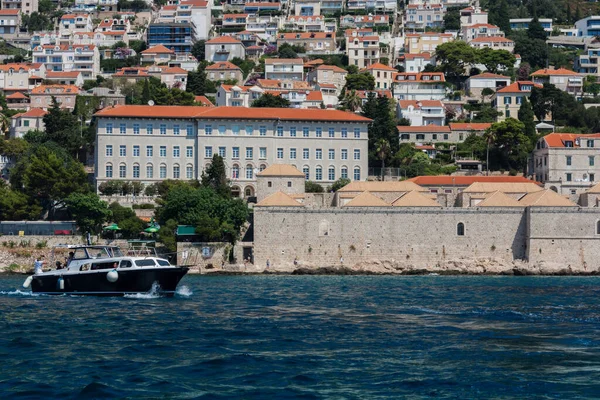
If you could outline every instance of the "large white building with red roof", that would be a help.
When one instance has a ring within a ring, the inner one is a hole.
[[[575,96],[583,97],[583,82],[585,74],[575,72],[564,68],[552,69],[544,68],[532,73],[531,77],[534,83],[542,85],[545,83],[549,83],[566,92]]]
[[[394,97],[398,100],[443,100],[446,96],[446,92],[445,77],[443,73],[439,72],[435,72],[409,73],[406,72],[402,73],[398,73],[394,76],[393,89]]]
[[[441,126],[445,125],[446,118],[444,104],[438,100],[423,100],[419,101],[415,100],[400,100],[397,107],[398,113],[398,117],[408,119],[411,126],[421,126],[434,125]]]
[[[25,134],[31,130],[36,130],[45,131],[45,126],[42,118],[48,113],[40,108],[33,108],[25,112],[17,114],[11,118],[10,137],[13,138],[22,138]]]
[[[76,71],[81,73],[84,80],[95,79],[100,70],[100,57],[98,49],[95,45],[42,45],[34,48],[32,54],[33,61],[37,63],[43,63],[48,71],[60,71],[71,72]]]
[[[205,59],[211,62],[230,61],[234,58],[238,58],[245,59],[245,47],[241,41],[231,36],[221,36],[209,40],[205,42]]]
[[[18,34],[20,28],[21,22],[21,11],[18,9],[0,9],[0,35],[4,38],[11,38]]]

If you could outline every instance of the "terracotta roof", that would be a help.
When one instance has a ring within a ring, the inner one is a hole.
[[[46,78],[50,79],[55,78],[67,78],[76,79],[81,73],[78,71],[48,71],[46,74]]]
[[[209,66],[204,69],[207,70],[224,70],[222,69],[229,70],[240,70],[241,72],[241,68],[232,63],[228,61],[219,61],[214,64]]]
[[[362,192],[366,191],[375,192],[407,192],[415,190],[420,191],[428,192],[428,190],[419,186],[413,182],[409,181],[388,181],[384,182],[376,181],[354,181],[337,191],[340,192]]]
[[[209,3],[205,0],[184,0],[180,2],[180,5],[191,5],[195,7],[206,7],[208,4]]]
[[[208,106],[213,107],[214,105],[206,96],[200,95],[202,96],[195,96],[195,102],[203,104],[204,106]]]
[[[483,131],[491,127],[492,123],[449,123],[450,129],[452,131]]]
[[[79,87],[72,85],[41,85],[36,87],[31,90],[31,94],[58,94],[54,91],[51,93],[46,93],[46,89],[63,89],[61,94],[79,94]]]
[[[303,64],[303,62],[301,58],[289,59],[271,58],[267,58],[266,60],[265,58],[265,64]]]
[[[180,74],[187,75],[188,71],[185,70],[180,67],[176,66],[172,67],[166,66],[158,66],[161,70],[161,74]]]
[[[380,63],[375,63],[365,68],[365,70],[384,70],[396,72],[398,71],[396,69],[384,64]]]
[[[598,183],[586,191],[586,193],[600,193],[600,183]]]
[[[400,100],[399,103],[401,108],[407,108],[410,106],[412,106],[416,108],[427,107],[443,107],[443,103],[441,101],[437,100]]]
[[[317,83],[318,87],[322,89],[326,88],[327,89],[337,89],[337,88],[334,84],[328,83]]]
[[[469,77],[469,79],[488,79],[492,78],[499,79],[509,79],[510,81],[510,77],[502,75],[487,72]]]
[[[517,81],[503,88],[498,90],[497,93],[518,93],[525,92],[529,93],[531,91],[529,90],[525,90],[524,91],[523,86],[542,88],[542,85],[536,84],[531,81]]]
[[[572,147],[579,147],[580,145],[576,143],[576,139],[589,138],[594,139],[600,139],[600,133],[596,134],[582,134],[560,133],[552,133],[543,137],[548,147],[555,148],[565,148],[565,142],[570,141],[572,142]]]
[[[221,36],[212,39],[205,42],[205,44],[242,44],[242,42],[236,38],[231,36]]]
[[[399,132],[413,133],[420,132],[441,132],[445,133],[450,132],[450,128],[447,126],[428,125],[426,126],[397,126]]]
[[[257,176],[265,177],[270,176],[301,177],[305,178],[305,174],[292,165],[286,164],[273,164],[268,167],[264,170],[258,173]]]
[[[545,68],[545,69],[538,70],[531,74],[531,76],[582,76],[582,74],[579,74],[573,71],[565,69],[566,68],[553,69],[549,69]]]
[[[19,114],[18,113],[18,117],[39,118],[43,117],[48,113],[42,109],[38,108],[32,108],[25,113]],[[17,117],[17,115],[16,114],[13,118]]]
[[[223,14],[223,19],[232,18],[244,18],[248,17],[249,14],[245,13],[240,13],[236,14]]]
[[[229,118],[250,119],[305,121],[349,121],[369,123],[371,120],[353,113],[336,110],[299,109],[281,108],[256,108],[234,107],[211,107],[213,108],[194,106],[157,106],[135,105],[123,105],[114,107],[107,107],[94,115],[101,117],[136,117],[159,118],[182,118],[225,119]]]
[[[465,189],[462,193],[486,193],[498,191],[505,193],[528,193],[542,191],[543,189],[535,183],[531,182],[530,183],[526,182],[474,182]]]
[[[20,92],[16,92],[12,94],[5,97],[7,100],[10,99],[27,99],[29,98],[22,93]]]
[[[321,92],[322,91],[311,91],[307,94],[306,99],[306,101],[323,101],[323,96]]]
[[[421,52],[423,53],[411,54],[405,54],[400,58],[409,59],[422,58],[426,60],[430,60],[432,56],[431,55],[430,53],[426,52]]]
[[[496,191],[487,194],[482,201],[477,204],[476,207],[523,207],[523,204],[500,191]]]
[[[499,27],[495,25],[484,23],[478,23],[480,24],[469,25],[468,27],[469,29],[476,28],[484,27],[486,28],[499,29]]]
[[[28,72],[31,67],[31,65],[25,64],[12,63],[10,64],[6,64],[4,65],[0,64],[0,71],[8,71],[12,68],[15,72],[21,69]]]
[[[304,205],[300,203],[293,198],[286,194],[280,191],[272,194],[256,204],[255,207],[271,206],[272,207],[303,207]]]
[[[395,207],[441,207],[441,205],[434,200],[428,197],[417,191],[413,190],[403,195],[394,201],[392,204]]]
[[[20,11],[20,9],[2,9],[4,10],[0,10],[0,15],[18,15]]]
[[[476,182],[501,183],[535,183],[535,182],[526,178],[517,176],[460,176],[441,175],[437,176],[417,176],[408,180],[422,186],[468,186]]]
[[[520,203],[526,206],[564,206],[577,207],[577,204],[560,195],[552,190],[543,190],[533,193],[529,193],[519,200]]]
[[[372,194],[368,191],[364,191],[358,195],[348,202],[342,207],[387,207],[391,205],[380,198]]]
[[[316,70],[325,70],[332,71],[338,73],[348,73],[348,71],[344,69],[334,65],[321,65],[317,67]]]

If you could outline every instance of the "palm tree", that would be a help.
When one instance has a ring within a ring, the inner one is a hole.
[[[385,161],[391,150],[390,145],[388,141],[384,139],[379,139],[376,143],[375,145],[375,149],[377,156],[382,162],[382,173],[381,171],[382,180],[384,179]]]
[[[10,128],[11,123],[9,118],[4,114],[0,112],[0,136],[4,136],[8,135]]]
[[[350,92],[346,92],[346,93],[342,101],[342,105],[344,108],[354,112],[362,105],[362,100],[358,95],[355,90],[351,90]]]

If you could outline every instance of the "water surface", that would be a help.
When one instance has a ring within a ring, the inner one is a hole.
[[[600,277],[456,277],[438,276],[382,277],[360,276],[265,276],[221,277],[187,276],[175,298],[158,298],[148,295],[114,298],[33,296],[18,289],[24,279],[0,276],[0,399],[11,398],[158,398],[373,399],[396,398],[568,398],[591,399],[600,397]]]

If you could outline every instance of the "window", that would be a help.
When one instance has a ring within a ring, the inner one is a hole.
[[[572,156],[566,156],[566,165],[568,166],[572,165]]]
[[[290,137],[296,137],[296,127],[290,127],[289,130]]]
[[[359,181],[360,179],[360,169],[359,167],[355,167],[353,173],[354,171],[354,180]]]
[[[253,168],[251,164],[247,164],[249,165],[246,165],[246,179],[253,179]]]
[[[341,131],[341,137],[343,138],[347,138],[348,132],[347,128],[342,128]]]
[[[125,157],[126,155],[126,146],[124,145],[120,145],[119,148],[119,156],[121,157]]]
[[[354,160],[360,160],[360,149],[354,149]]]
[[[224,125],[219,125],[219,134],[221,135],[225,135],[226,131],[226,126]]]
[[[187,165],[186,168],[186,179],[193,179],[193,166],[191,165]]]
[[[309,137],[309,129],[310,128],[306,127],[301,128],[303,129],[303,137]]]
[[[512,102],[512,98],[507,96],[504,97],[504,103],[502,104],[508,105],[506,104],[511,104]]]
[[[176,164],[173,167],[173,178],[175,179],[179,179],[180,177],[180,166]]]
[[[251,147],[246,147],[246,159],[253,159],[253,148]]]
[[[587,147],[594,147],[594,140],[587,140]]]
[[[510,118],[510,110],[505,110],[505,116],[506,118]]]
[[[333,181],[335,181],[335,168],[332,166],[330,166],[328,170],[328,180]]]
[[[226,156],[226,147],[219,147],[218,152],[219,150],[219,156],[223,158],[227,157]]]
[[[443,136],[444,140],[448,140],[449,136],[448,134],[444,134]]]
[[[111,145],[107,145],[106,148],[106,156],[108,157],[112,157],[113,155],[113,146]]]
[[[153,155],[153,146],[146,146],[146,156],[148,157],[152,157]]]
[[[247,125],[245,129],[246,131],[246,135],[253,135],[253,126],[251,125]]]
[[[279,137],[283,137],[283,127],[281,126],[277,126],[277,136]]]
[[[354,128],[354,137],[355,139],[359,139],[360,137],[360,128]]]
[[[188,158],[192,158],[193,156],[193,147],[191,146],[187,146],[186,149],[186,157]]]
[[[341,178],[346,179],[348,178],[348,169],[346,167],[342,167],[341,170]]]
[[[319,166],[317,166],[315,172],[315,178],[317,181],[321,181],[322,179],[322,168]]]
[[[304,160],[308,160],[309,158],[309,150],[308,148],[304,148],[303,151],[303,158]]]
[[[232,178],[234,179],[238,179],[239,177],[239,167],[238,165],[234,165],[232,168]]]
[[[140,176],[140,166],[136,164],[134,164],[133,167],[133,178],[139,178]]]
[[[296,148],[290,148],[290,152],[289,157],[291,159],[296,159]]]
[[[232,150],[232,158],[237,159],[239,158],[239,147],[233,147]]]
[[[233,135],[239,135],[240,127],[237,125],[233,125],[232,127],[232,131]]]
[[[139,157],[140,155],[140,146],[138,145],[134,145],[133,148],[133,156],[135,157]]]
[[[126,178],[127,174],[127,169],[125,164],[121,164],[119,167],[119,177],[122,178]]]
[[[572,181],[572,174],[570,173],[566,173],[566,181],[568,182]]]
[[[106,133],[108,134],[112,134],[113,132],[113,127],[112,123],[108,123],[106,126]]]
[[[303,172],[305,176],[305,179],[308,180],[310,179],[310,172],[309,172],[310,170],[308,166],[304,166],[303,168]]]
[[[425,140],[425,135],[423,134],[416,134],[416,140]]]
[[[126,134],[126,124],[120,124],[120,134]]]
[[[259,159],[263,159],[263,160],[267,158],[267,151],[266,147],[260,147],[259,150]]]
[[[107,178],[112,178],[113,176],[113,166],[111,164],[108,164],[106,165],[105,174]]]
[[[180,147],[178,146],[174,146],[173,149],[173,157],[179,158],[180,156]]]
[[[346,149],[341,149],[341,159],[343,160],[347,160],[348,158],[348,150]]]
[[[153,125],[151,124],[147,124],[146,129],[146,134],[151,135],[153,134]]]
[[[186,130],[186,132],[187,136],[194,136],[194,130],[193,125],[187,125]]]
[[[589,181],[591,182],[595,182],[595,174],[591,173],[590,175],[589,173]]]
[[[160,124],[159,127],[159,131],[160,135],[166,135],[166,124]]]
[[[205,146],[205,158],[212,158],[213,154],[212,146]]]
[[[316,136],[317,138],[321,138],[322,136],[322,129],[321,127],[317,127],[316,130]]]
[[[283,159],[283,148],[277,148],[276,155],[277,153],[277,159]]]
[[[321,160],[322,158],[322,149],[316,149],[315,152],[315,157],[317,160]]]
[[[589,162],[589,166],[594,166],[595,164],[595,157],[593,156],[588,156]]]
[[[180,126],[177,124],[173,126],[173,134],[175,135],[179,135],[180,133]]]
[[[152,164],[148,164],[146,167],[146,178],[153,178],[153,166]]]
[[[328,131],[328,137],[330,138],[334,138],[335,136],[335,129],[333,128],[329,128]]]
[[[165,164],[161,164],[159,170],[159,177],[162,179],[166,179],[166,174],[167,168]]]
[[[210,125],[206,125],[205,128],[205,135],[212,135],[212,126]]]
[[[259,169],[261,172],[265,170],[266,169],[266,165],[265,164],[261,164],[259,168]]]
[[[162,157],[166,157],[167,155],[167,150],[166,146],[160,146],[159,151],[159,156]]]
[[[260,126],[259,129],[259,135],[262,136],[266,136],[266,130],[267,132],[266,126]]]
[[[460,222],[457,225],[457,235],[460,236],[464,236],[465,234],[465,228],[464,223]]]

